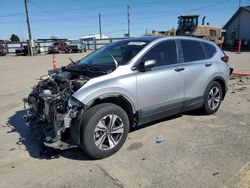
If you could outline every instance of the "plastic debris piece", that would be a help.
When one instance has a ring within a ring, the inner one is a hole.
[[[163,140],[165,139],[158,138],[157,139],[156,137],[155,144],[160,144],[165,141]]]
[[[216,172],[211,175],[215,176],[219,174],[219,173],[220,172]]]

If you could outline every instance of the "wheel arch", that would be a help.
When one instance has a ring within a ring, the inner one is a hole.
[[[227,89],[226,82],[224,78],[220,76],[217,76],[215,77],[210,81],[208,85],[213,82],[215,81],[219,83],[222,89],[222,100],[223,100],[227,91]]]
[[[134,123],[135,125],[137,119],[136,118],[136,110],[135,106],[131,100],[126,96],[118,93],[114,93],[116,94],[109,94],[100,96],[94,99],[88,104],[86,109],[88,109],[98,104],[105,103],[112,103],[117,105],[121,107],[127,114],[129,119],[130,125],[134,126]]]

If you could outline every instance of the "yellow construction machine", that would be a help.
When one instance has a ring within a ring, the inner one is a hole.
[[[221,28],[213,26],[212,27],[209,23],[205,24],[205,17],[203,17],[201,26],[197,23],[199,23],[198,19],[199,15],[183,15],[178,17],[178,26],[177,30],[173,29],[166,31],[152,31],[152,35],[155,36],[193,36],[206,39],[214,42],[218,45],[222,44],[224,40],[222,36],[221,35]]]

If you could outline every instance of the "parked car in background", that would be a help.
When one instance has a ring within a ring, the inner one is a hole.
[[[0,56],[3,56],[7,54],[7,50],[6,50],[5,46],[0,44]]]
[[[15,50],[16,55],[21,55],[25,56],[29,54],[28,51],[28,46],[26,45],[23,46]],[[33,55],[35,55],[41,52],[40,51],[40,50],[38,46],[34,46],[36,47],[32,47]]]
[[[60,41],[58,42],[54,42],[48,49],[48,53],[62,53],[62,52],[66,53],[70,51],[70,49],[66,42],[64,41]]]
[[[70,52],[84,52],[82,51],[86,52],[86,44],[83,42],[79,40],[71,40],[70,42],[69,40],[68,46],[69,44]]]
[[[33,89],[26,100],[30,107],[25,118],[26,122],[30,125],[46,126],[47,133],[44,142],[46,146],[58,149],[64,149],[79,145],[86,153],[95,158],[103,158],[111,155],[118,151],[124,143],[131,127],[137,126],[175,114],[199,108],[203,113],[208,115],[216,112],[224,98],[227,91],[230,71],[228,64],[228,57],[214,42],[191,37],[143,37],[141,38],[131,38],[112,43],[97,50],[81,60],[72,63],[51,74],[42,77],[37,85]]]

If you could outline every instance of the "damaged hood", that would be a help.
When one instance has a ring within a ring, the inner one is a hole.
[[[117,81],[122,83],[118,84],[119,85],[123,85],[125,84],[130,85],[130,79],[125,79],[130,77],[129,75],[134,73],[129,66],[125,65],[127,66],[121,66],[117,67],[114,71],[108,74],[96,77],[91,79],[78,90],[72,96],[86,105],[91,101],[93,100],[94,96],[98,96],[96,95],[102,96],[102,93],[111,94],[114,90],[118,92],[119,92],[120,88],[118,87],[117,86]],[[124,76],[124,71],[129,72],[131,72],[125,75]]]

